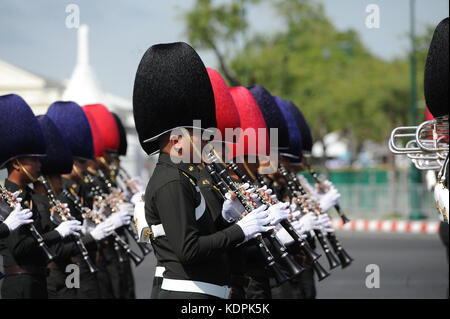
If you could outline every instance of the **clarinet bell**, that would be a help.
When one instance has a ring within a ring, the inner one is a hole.
[[[301,249],[305,256],[306,255],[310,260],[314,261],[320,258],[321,256],[321,255],[315,252],[308,243],[307,241],[303,240],[301,245]]]
[[[326,256],[329,263],[330,270],[336,268],[342,264],[338,261],[338,260],[336,256],[330,251],[329,250],[327,254],[326,252]]]
[[[348,223],[351,220],[343,213],[342,212],[339,204],[337,204],[334,206],[344,224]]]
[[[348,223],[348,222],[351,220],[347,218],[345,214],[343,214],[342,213],[341,218],[344,224]]]
[[[337,252],[337,255],[341,263],[341,267],[342,269],[347,267],[348,266],[353,262],[353,258],[350,257],[346,251],[342,248]]]
[[[287,254],[281,258],[282,263],[283,267],[287,270],[287,272],[290,278],[288,279],[294,278],[301,274],[305,269],[298,263],[295,260],[291,255]]]
[[[321,281],[326,278],[331,274],[327,272],[317,260],[315,260],[314,262],[313,260],[312,266],[314,271],[317,275],[318,277],[318,281]]]
[[[272,270],[276,282],[276,286],[279,286],[290,279],[281,269],[278,265],[277,266],[273,260],[268,266],[269,269]]]

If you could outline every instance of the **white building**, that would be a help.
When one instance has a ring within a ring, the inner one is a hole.
[[[139,175],[148,176],[147,172],[144,171],[146,154],[142,151],[136,134],[131,101],[125,99],[107,92],[103,92],[89,63],[88,28],[86,25],[81,25],[78,31],[78,48],[76,65],[69,81],[54,81],[27,71],[1,60],[0,61],[0,95],[14,93],[20,95],[31,107],[36,115],[42,114],[46,113],[48,106],[52,103],[59,100],[69,100],[74,101],[81,105],[100,103],[104,104],[109,110],[117,114],[121,119],[126,129],[127,133],[128,150],[127,155],[122,161],[124,168],[132,175]]]

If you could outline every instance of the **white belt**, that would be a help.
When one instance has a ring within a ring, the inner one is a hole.
[[[224,299],[229,299],[230,288],[227,286],[221,286],[213,284],[203,282],[186,280],[180,280],[164,278],[161,287],[161,289],[172,291],[198,293],[205,294],[213,296]]]
[[[159,277],[163,278],[163,274],[165,270],[165,267],[159,266],[157,266],[155,270],[155,275],[153,276],[158,277]]]

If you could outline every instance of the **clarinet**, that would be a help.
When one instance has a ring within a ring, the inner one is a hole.
[[[35,227],[33,223],[31,223],[29,227],[29,229],[32,235],[37,241],[39,246],[44,252],[48,260],[51,261],[57,256],[52,252],[44,241],[43,237],[41,235]],[[17,201],[14,200],[6,188],[0,185],[0,188],[2,196],[5,202],[13,209],[17,205]],[[24,207],[30,208],[29,207],[24,202]]]
[[[289,280],[289,279],[275,262],[275,259],[263,239],[260,233],[255,239],[257,242],[257,246],[262,254],[266,264],[266,267],[272,271],[278,286],[285,282]],[[230,190],[230,186],[219,176],[212,164],[205,164],[206,168],[210,175],[212,179],[214,184],[218,187],[220,191],[223,196]],[[245,208],[246,213],[250,213],[254,209],[252,205],[248,201],[246,198],[241,196],[239,191],[235,194],[239,200]]]
[[[56,208],[58,215],[62,222],[75,219],[68,211],[62,208],[61,203],[56,197],[53,191],[47,181],[42,175],[38,179],[39,182],[41,182],[46,190],[51,205]],[[80,238],[70,237],[74,241],[81,253],[83,258],[87,264],[91,273],[97,272],[98,270],[90,258],[87,250],[84,244]],[[51,216],[51,220],[56,224],[59,224],[57,220]]]
[[[302,253],[310,258],[310,260],[317,260],[321,255],[316,253],[310,246],[308,242],[301,237],[292,225],[288,220],[284,220],[279,223],[288,233],[294,240],[298,245],[299,248]],[[257,180],[254,182],[238,167],[236,163],[229,163],[229,166],[234,172],[243,182],[260,187],[264,185],[263,176],[259,174],[257,176]],[[271,205],[270,201],[260,194],[257,194],[262,203],[267,205]],[[273,202],[278,203],[278,199]]]
[[[289,254],[285,246],[280,241],[276,235],[275,231],[271,230],[265,234],[270,242],[278,253],[282,262],[283,266],[287,269],[289,274],[290,274],[291,278],[298,276],[304,269],[300,264],[295,261],[293,256]],[[223,178],[228,187],[234,192],[241,202],[245,202],[247,206],[248,206],[254,209],[251,203],[244,194],[240,191],[240,187],[236,184],[226,172],[225,167],[218,162],[218,158],[211,152],[210,154],[210,158],[212,161],[212,165],[216,167],[219,172],[219,176]]]
[[[74,204],[77,210],[85,219],[89,219],[97,224],[101,223],[104,219],[92,210],[89,208],[82,205],[80,200],[77,195],[70,192],[65,188],[62,192],[64,196]],[[116,251],[121,247],[129,256],[137,267],[144,259],[138,255],[138,254],[131,250],[130,246],[113,230],[112,235],[116,243],[115,247]]]
[[[309,166],[311,165],[306,165],[307,168],[310,173],[313,177],[316,182],[319,186],[320,190],[324,192],[327,190],[325,189],[324,188],[322,182],[319,178],[317,173]],[[343,213],[339,204],[340,203],[336,203],[334,206],[338,214],[341,218],[344,224],[350,221],[347,216]]]
[[[127,228],[124,228],[125,232],[127,232],[129,236],[133,239],[138,247],[141,251],[144,256],[148,255],[151,251],[145,243],[140,242],[135,230],[130,224]],[[106,199],[106,195],[102,192],[99,186],[95,186],[95,181],[91,174],[87,174],[88,181],[91,186],[91,191],[93,191],[96,196],[101,200]],[[107,188],[110,193],[113,193],[113,187],[111,182],[107,178],[101,170],[97,170],[98,176],[102,182]],[[111,211],[116,211],[116,207],[114,207],[110,201],[106,200],[106,204],[107,204]]]
[[[329,241],[340,261],[341,267],[344,268],[348,266],[353,260],[344,249],[336,237],[335,233],[327,233],[327,238]],[[299,191],[301,195],[308,195],[304,189],[297,179],[290,178],[292,182],[291,181],[291,185],[293,185],[293,189]],[[280,165],[280,173],[281,171],[284,177],[286,175],[289,179],[289,173],[286,168]],[[330,262],[330,266],[335,263],[333,260],[334,255],[330,254],[326,257],[330,256],[331,261]],[[315,231],[316,236],[319,232],[324,243],[323,235],[321,231]],[[317,215],[321,214],[317,208],[314,208],[314,210]],[[320,243],[320,239],[318,236],[319,241]]]
[[[313,269],[316,273],[319,281],[321,281],[326,278],[330,275],[323,267],[319,262],[318,259],[321,255],[316,253],[310,246],[308,242],[301,238],[293,226],[286,220],[279,222],[282,226],[298,244],[301,253],[306,256],[306,258],[310,260]],[[230,166],[232,169],[240,179],[247,182],[251,185],[253,181],[243,172],[239,168],[235,163],[231,163]],[[264,184],[263,175],[257,174],[257,184]],[[270,206],[270,201],[258,194],[260,200]],[[299,256],[293,255],[298,259],[300,263]]]

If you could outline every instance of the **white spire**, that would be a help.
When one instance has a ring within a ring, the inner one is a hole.
[[[74,101],[81,105],[98,103],[102,103],[103,99],[103,95],[97,82],[93,71],[89,64],[88,25],[81,25],[78,30],[78,39],[77,62],[73,72],[63,96],[63,100],[67,100]]]
[[[87,25],[81,25],[78,30],[77,36],[78,38],[78,47],[77,64],[80,65],[80,64],[85,65],[89,65],[89,45],[88,40],[89,30]]]

